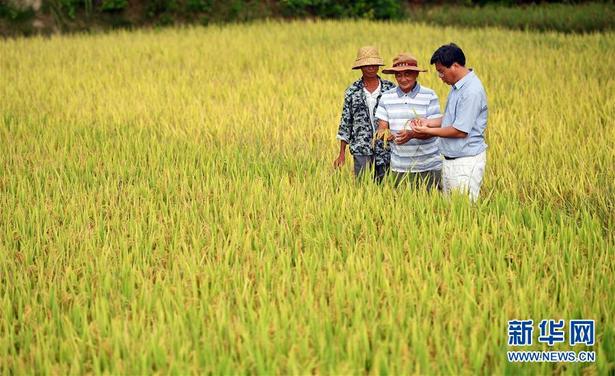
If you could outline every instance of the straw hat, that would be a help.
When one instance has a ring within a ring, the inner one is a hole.
[[[367,66],[375,65],[380,66],[385,66],[383,59],[379,55],[377,48],[372,46],[366,46],[360,48],[357,53],[357,56],[353,65],[352,69],[359,69],[360,67]]]
[[[426,72],[427,70],[419,68],[417,61],[413,56],[408,53],[401,53],[393,59],[393,63],[391,68],[387,68],[382,70],[383,73],[388,74],[394,74],[398,72],[410,70],[420,72]]]

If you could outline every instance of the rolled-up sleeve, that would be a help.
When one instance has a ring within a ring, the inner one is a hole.
[[[376,126],[379,119],[387,122],[389,122],[389,118],[388,113],[386,106],[386,104],[384,104],[382,99],[381,99],[376,110],[375,116],[376,122]]]
[[[480,93],[470,91],[463,94],[457,103],[457,108],[455,118],[453,122],[453,127],[465,133],[469,133],[475,125],[478,117],[483,105],[483,102]]]

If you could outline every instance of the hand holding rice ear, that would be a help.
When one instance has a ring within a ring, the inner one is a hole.
[[[409,124],[411,129],[414,130],[416,129],[414,128],[426,126],[424,122],[425,119],[421,118],[420,117],[414,108],[413,109],[413,114],[414,118],[410,120],[409,120],[407,124]]]
[[[416,133],[420,135],[428,134],[432,134],[431,132],[431,128],[424,121],[420,120],[419,119],[418,124],[412,126],[412,130]]]
[[[413,130],[417,130],[415,129],[423,126],[421,119],[413,119],[408,122],[410,124],[410,128]]]
[[[383,140],[383,146],[386,150],[388,146],[388,142],[394,139],[394,135],[391,132],[389,128],[381,128],[377,129],[374,135],[372,142],[372,147],[376,147],[375,146],[376,141],[380,139]]]

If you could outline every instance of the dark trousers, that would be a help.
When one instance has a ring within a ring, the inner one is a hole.
[[[427,171],[414,173],[410,172],[406,173],[402,172],[393,172],[393,176],[395,177],[395,185],[397,188],[401,184],[407,184],[411,187],[415,189],[419,188],[424,187],[429,191],[433,189],[441,190],[442,182],[442,177],[441,170],[433,170]]]
[[[374,156],[364,156],[359,155],[353,156],[354,162],[354,173],[355,177],[359,178],[366,170],[369,174],[373,168],[374,175],[373,177],[376,182],[381,183],[389,169],[389,165],[377,165],[374,167]]]

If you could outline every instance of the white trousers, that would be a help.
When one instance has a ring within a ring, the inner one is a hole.
[[[454,190],[469,194],[470,199],[475,203],[478,198],[483,178],[486,162],[486,151],[475,156],[467,157],[462,157],[451,160],[443,159],[442,178],[442,186],[444,194],[448,195]]]

